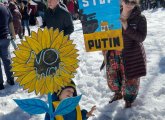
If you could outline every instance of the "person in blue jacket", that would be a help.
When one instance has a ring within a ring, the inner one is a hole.
[[[93,106],[91,109],[91,111],[87,112],[87,110],[81,110],[79,104],[73,111],[65,115],[61,116],[57,116],[53,119],[56,120],[87,120],[89,117],[94,116],[93,113],[94,110],[96,110],[96,106]],[[54,93],[52,94],[53,108],[55,109],[57,107],[61,100],[62,100],[69,97],[73,97],[77,96],[76,86],[75,85],[73,81],[71,83],[66,86],[56,93]],[[50,120],[50,117],[48,113],[46,113],[45,118],[45,120]]]

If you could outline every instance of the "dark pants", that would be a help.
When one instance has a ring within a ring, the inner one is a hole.
[[[43,20],[44,18],[44,12],[42,11],[38,11],[38,15],[42,17]]]
[[[28,31],[28,35],[30,36],[30,31],[29,24],[29,20],[24,20],[22,21],[23,31],[23,35],[25,35],[25,25]]]
[[[11,58],[10,53],[8,49],[10,42],[10,40],[8,39],[0,39],[0,60],[1,58],[0,63],[0,84],[3,84],[3,77],[1,65],[1,60],[2,60],[4,67],[5,72],[7,79],[7,80],[11,81],[9,80],[14,80],[13,76],[12,78],[13,73],[9,71],[11,70],[11,68],[10,63],[11,65]]]
[[[123,95],[125,101],[128,101],[132,103],[136,98],[138,94],[139,88],[140,78],[129,79],[129,80],[126,78],[124,68],[124,64],[121,52],[119,51],[111,51],[113,50],[109,51],[109,56],[107,61],[108,65],[106,65],[107,80],[109,88],[114,92],[121,92]]]

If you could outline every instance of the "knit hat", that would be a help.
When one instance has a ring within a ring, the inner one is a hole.
[[[72,80],[70,84],[69,82],[67,85],[57,92],[57,96],[59,96],[64,89],[69,88],[73,88],[74,90],[73,96],[77,96],[76,86],[74,82]]]
[[[59,100],[59,96],[64,89],[69,88],[73,88],[74,90],[73,96],[75,96],[73,97],[77,96],[76,86],[74,82],[75,81],[70,81],[72,82],[67,84],[67,85],[57,92],[54,92],[52,95],[52,101],[56,101]]]

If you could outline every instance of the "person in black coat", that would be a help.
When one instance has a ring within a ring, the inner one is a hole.
[[[53,29],[57,29],[58,27],[59,31],[65,30],[64,31],[64,35],[70,35],[74,30],[74,28],[72,18],[68,11],[64,8],[60,6],[59,1],[60,0],[48,0],[48,8],[45,13],[44,18],[44,25],[42,26],[47,26],[47,28],[49,28],[53,27]]]
[[[10,38],[10,32],[12,33],[12,37],[15,38],[15,34],[13,24],[13,18],[8,8],[0,2],[0,14],[1,18],[0,23],[0,60],[1,58],[0,63],[0,90],[4,89],[4,87],[3,83],[4,83],[3,79],[3,75],[1,67],[1,59],[3,62],[3,64],[5,72],[7,79],[8,84],[13,85],[14,85],[14,77],[12,77],[13,73],[13,72],[9,71],[11,70],[11,65],[10,67],[11,61],[11,56],[9,50],[10,40],[9,36]]]
[[[25,35],[25,25],[28,31],[28,35],[30,36],[30,32],[29,21],[30,15],[28,7],[28,2],[25,0],[23,0],[21,3],[21,10],[20,11],[22,15],[22,21],[23,31],[23,35]]]

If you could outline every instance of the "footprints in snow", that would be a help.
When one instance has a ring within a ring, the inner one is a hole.
[[[163,87],[160,89],[155,93],[154,94],[155,97],[159,97],[163,95],[165,95],[165,87]]]

